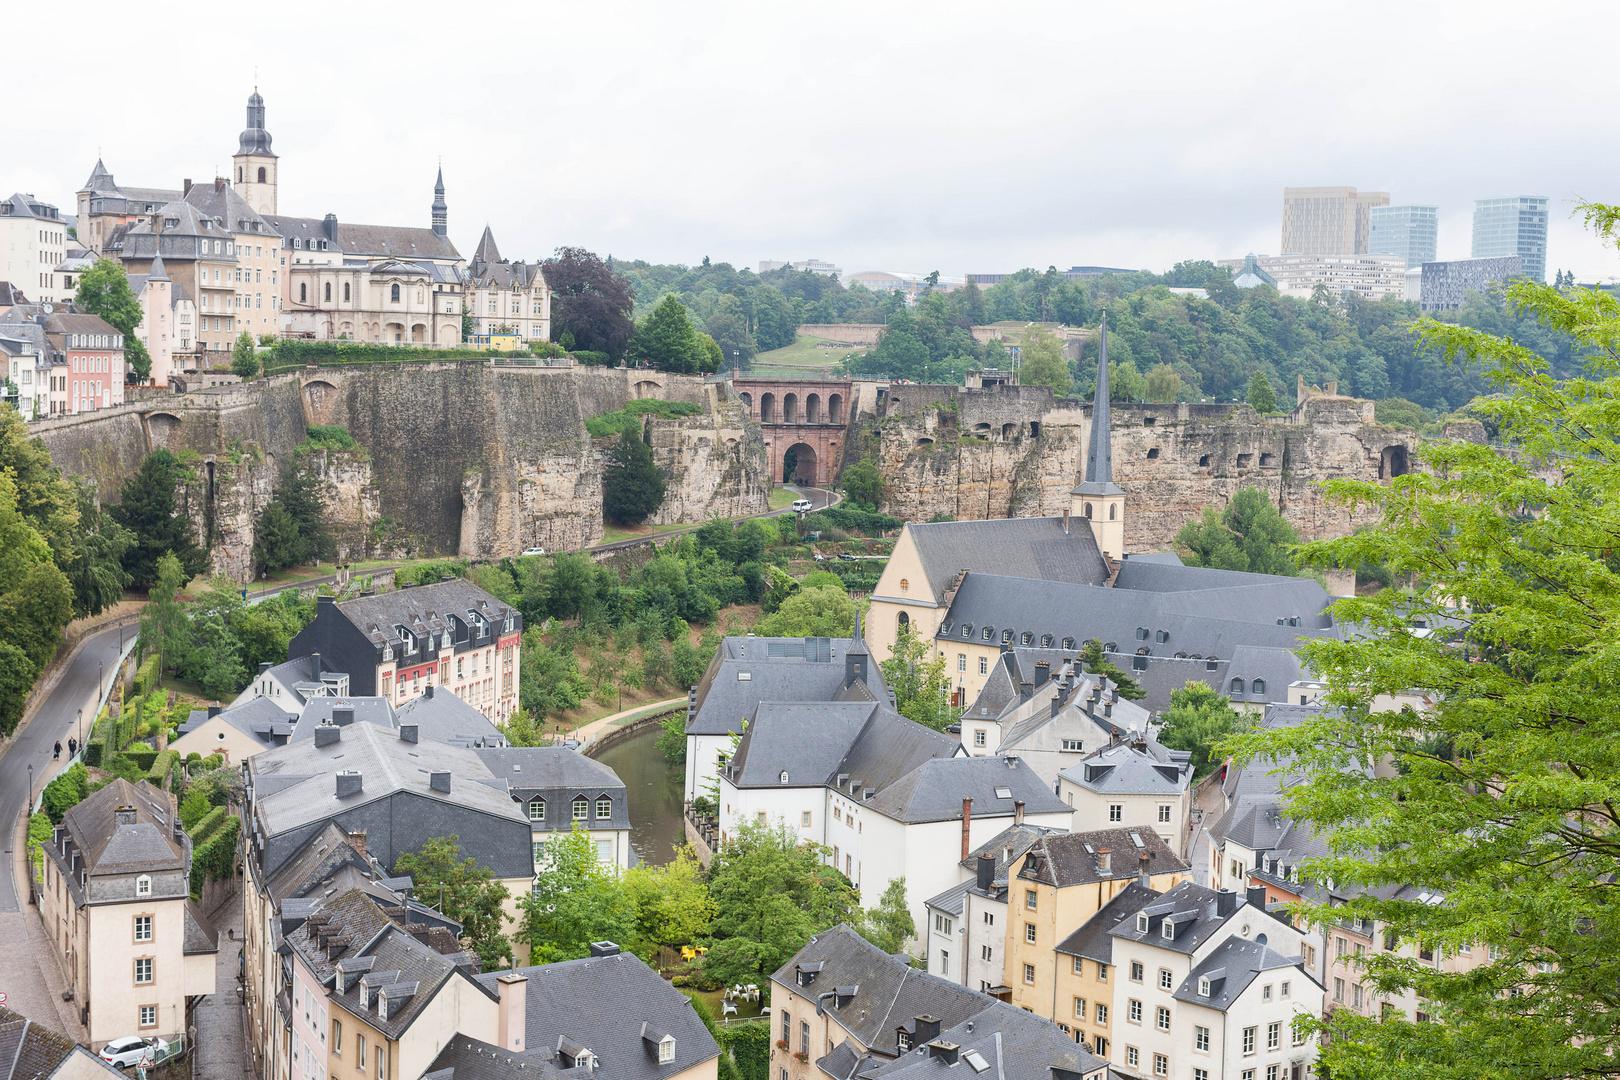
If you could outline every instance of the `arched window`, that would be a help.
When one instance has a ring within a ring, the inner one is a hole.
[[[1244,693],[1244,680],[1240,678],[1234,678],[1231,682],[1231,688],[1230,692],[1235,695]]]
[[[307,303],[307,283],[302,283],[301,281],[299,289],[299,303]]]
[[[263,183],[267,182],[267,171],[265,167],[259,167],[257,174],[258,182]]]
[[[583,796],[578,796],[572,800],[572,819],[576,821],[584,821],[588,819],[589,811],[589,801]]]
[[[237,182],[240,183],[243,181],[243,169],[240,167],[238,167],[238,171]]]
[[[1117,504],[1110,504],[1109,511],[1109,520],[1115,520],[1117,516]]]
[[[528,805],[528,815],[531,821],[544,821],[546,816],[546,805],[544,800],[540,798],[535,798]]]
[[[1089,502],[1084,504],[1084,512],[1083,516],[1088,519],[1091,519],[1093,515],[1093,506]]]
[[[345,282],[343,285],[343,301],[348,303],[351,299],[351,286],[349,282]]]
[[[326,282],[324,286],[324,300],[329,303],[332,299],[332,290],[330,282]]]
[[[401,296],[400,287],[398,283],[391,284],[391,302],[398,303]]]
[[[901,611],[897,617],[897,632],[904,632],[904,630],[909,624],[910,621],[908,612]]]

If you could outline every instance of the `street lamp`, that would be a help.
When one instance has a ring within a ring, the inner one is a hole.
[[[78,711],[78,717],[76,723],[80,738],[80,742],[81,748],[84,744],[84,736],[82,719],[83,715],[83,711],[81,707]]]

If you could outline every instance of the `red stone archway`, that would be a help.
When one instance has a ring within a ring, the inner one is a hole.
[[[798,380],[733,378],[732,385],[753,421],[760,425],[769,456],[769,474],[780,483],[788,449],[801,443],[813,453],[813,468],[795,470],[815,487],[830,487],[838,471],[851,393],[850,380]]]

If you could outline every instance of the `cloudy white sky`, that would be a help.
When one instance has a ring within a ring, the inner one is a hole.
[[[150,4],[133,20],[128,5],[89,0],[74,7],[72,41],[92,41],[106,65],[49,48],[8,51],[11,96],[0,122],[0,187],[34,193],[69,210],[99,151],[120,183],[171,187],[228,169],[256,73],[281,165],[280,211],[366,222],[427,224],[434,170],[442,158],[454,241],[469,254],[487,221],[508,257],[541,257],[563,243],[656,262],[821,257],[846,267],[955,274],[1089,263],[1162,270],[1177,260],[1277,251],[1283,186],[1347,184],[1441,207],[1440,257],[1467,257],[1473,199],[1534,193],[1552,199],[1548,269],[1573,268],[1583,280],[1620,274],[1620,258],[1591,239],[1568,213],[1577,198],[1620,202],[1612,49],[1617,13],[1610,3],[1217,3],[961,2],[903,3],[633,2],[413,3],[344,5],[254,20],[254,6]]]

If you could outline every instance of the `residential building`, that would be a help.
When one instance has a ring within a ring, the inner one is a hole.
[[[76,413],[122,404],[125,396],[125,371],[123,335],[99,316],[66,312],[56,312],[40,316],[53,353],[53,366],[61,367],[68,391],[63,412]],[[58,356],[63,363],[54,362]]]
[[[1052,1014],[1060,1026],[1098,1055],[1123,1058],[1123,1053],[1115,1053],[1115,1039],[1124,1028],[1121,1014],[1115,1011],[1115,989],[1122,979],[1114,957],[1111,930],[1162,894],[1135,880],[1114,895],[1053,949],[1053,993]]]
[[[77,195],[76,233],[78,240],[94,253],[100,255],[109,254],[109,245],[121,228],[148,219],[168,204],[182,198],[183,190],[120,186],[99,157],[90,176]]]
[[[169,278],[163,266],[161,256],[154,254],[145,274],[126,274],[130,288],[141,307],[143,318],[135,333],[145,347],[151,359],[151,384],[157,386],[167,386],[171,376],[185,369],[187,363],[196,365],[194,334],[198,326],[196,305],[183,285]]]
[[[0,281],[8,281],[30,293],[39,304],[59,304],[73,297],[73,287],[65,285],[57,267],[63,262],[72,239],[67,233],[68,224],[57,207],[27,194],[16,193],[0,202]]]
[[[211,319],[219,317],[219,304],[223,303],[227,328],[237,334],[245,330],[256,338],[279,333],[284,272],[279,233],[226,179],[216,177],[212,184],[190,186],[182,198],[210,220],[223,224],[229,235],[226,245],[228,254],[234,252],[233,264],[211,267],[214,276],[207,284],[225,294],[210,310],[204,309]],[[201,304],[214,294],[206,286]],[[210,323],[209,333],[217,332],[220,326]]]
[[[1004,998],[1009,989],[1003,984],[1008,881],[1009,870],[1038,839],[1067,830],[1019,822],[999,833],[958,863],[961,881],[926,901],[927,927],[925,945],[929,971],[985,993]]]
[[[60,956],[92,1050],[114,1039],[136,1034],[173,1039],[185,1035],[197,997],[215,992],[217,932],[190,897],[191,844],[166,793],[117,778],[66,812],[45,848],[39,908],[46,935]]]
[[[1518,255],[1431,262],[1422,266],[1419,302],[1424,311],[1448,310],[1461,307],[1469,292],[1485,294],[1494,285],[1504,283],[1527,273],[1523,257]]]
[[[785,268],[792,271],[807,272],[830,277],[836,280],[841,278],[843,271],[841,267],[823,260],[812,258],[810,259],[789,261],[761,260],[758,264],[758,272],[762,274]]]
[[[1354,255],[1367,253],[1372,209],[1389,203],[1388,192],[1358,192],[1355,187],[1335,187],[1284,188],[1280,252],[1288,254],[1319,255]]]
[[[78,279],[95,264],[98,258],[97,254],[84,246],[76,239],[70,235],[67,239],[67,249],[63,260],[56,268],[57,273],[61,275],[61,294],[64,303],[75,298]]]
[[[964,1062],[972,1073],[1011,1077],[1076,1077],[1085,1080],[1106,1080],[1106,1064],[1071,1041],[1051,1023],[932,974],[913,969],[901,958],[890,956],[842,924],[814,937],[771,978],[773,1043],[770,1076],[798,1080],[829,1076],[839,1080],[886,1076],[956,1076],[952,1068]]]
[[[1122,742],[1098,750],[1059,774],[1058,796],[1075,809],[1075,824],[1080,828],[1120,827],[1153,831],[1178,858],[1187,859],[1193,766],[1187,752],[1161,751],[1161,757],[1150,753],[1146,736],[1135,742]]]
[[[1058,966],[1072,961],[1057,954],[1056,947],[1130,884],[1161,892],[1192,878],[1191,868],[1153,833],[1128,829],[1103,829],[1041,838],[1009,871],[1004,983],[1010,990],[1009,1002],[1061,1023],[1071,1018],[1067,1000],[1056,997]],[[1103,973],[1102,982],[1115,976]],[[1107,1056],[1105,1045],[1098,1056]]]
[[[232,702],[233,707],[262,696],[287,711],[296,712],[313,697],[344,697],[350,694],[349,678],[346,672],[338,671],[318,653],[296,657],[278,665],[262,663],[255,678]]]
[[[624,870],[631,865],[629,804],[624,783],[611,768],[568,747],[499,747],[475,748],[475,753],[497,779],[504,780],[509,793],[529,820],[536,869],[547,866],[546,847],[551,840],[578,827],[588,833],[600,863]],[[405,708],[410,709],[429,699],[420,699]]]
[[[0,362],[6,366],[4,376],[18,392],[14,403],[25,420],[45,417],[51,414],[49,381],[54,377],[49,350],[41,327],[36,324],[6,325],[0,315]]]
[[[465,295],[479,335],[494,335],[499,327],[510,327],[523,340],[549,341],[551,293],[539,263],[502,260],[490,228],[487,224],[467,271]]]
[[[519,644],[523,627],[520,613],[469,582],[459,579],[340,601],[328,596],[319,598],[316,618],[295,637],[288,648],[291,656],[319,655],[349,675],[352,694],[382,696],[400,706],[435,685],[447,688],[498,722],[503,722],[517,706],[520,668]]]
[[[1548,217],[1548,199],[1536,195],[1476,200],[1474,208],[1471,254],[1472,259],[1520,257],[1523,275],[1539,282],[1545,281]]]
[[[1260,889],[1252,897],[1185,882],[1152,900],[1109,930],[1117,972],[1113,1009],[1115,1033],[1108,1057],[1114,1068],[1125,1075],[1186,1080],[1304,1080],[1316,1055],[1314,1041],[1295,1033],[1294,1022],[1300,1015],[1321,1016],[1322,986],[1298,964],[1299,933],[1259,907]]]
[[[1437,258],[1438,206],[1372,206],[1369,216],[1368,253],[1399,254],[1404,257],[1408,269],[1433,261]]]
[[[6,1007],[0,1005],[0,1080],[108,1080],[125,1075],[73,1040]]]
[[[184,198],[161,205],[158,210],[135,223],[118,227],[106,241],[106,252],[121,259],[127,274],[151,276],[154,260],[161,259],[163,273],[181,286],[195,305],[197,324],[192,343],[197,355],[181,360],[182,370],[193,370],[224,362],[239,329],[250,329],[246,310],[240,307],[238,240],[227,218],[209,214]],[[248,211],[239,199],[225,197],[225,188],[215,193],[239,213]],[[257,248],[261,253],[269,236],[260,236]]]

